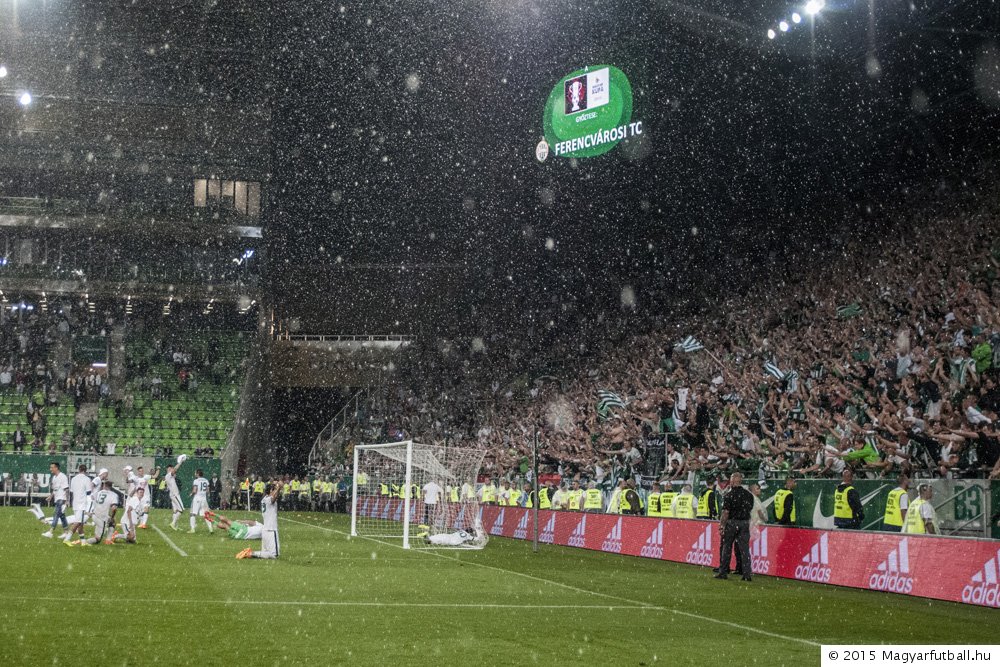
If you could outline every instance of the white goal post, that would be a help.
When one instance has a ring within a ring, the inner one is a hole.
[[[351,511],[351,536],[401,539],[403,547],[474,549],[482,549],[489,538],[482,528],[476,482],[486,450],[423,444],[409,440],[398,442],[355,446],[354,452]]]

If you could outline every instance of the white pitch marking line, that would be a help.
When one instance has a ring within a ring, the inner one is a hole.
[[[182,557],[186,557],[189,555],[174,543],[159,527],[154,524],[152,527],[167,543],[168,545]]]
[[[196,604],[249,605],[351,607],[408,608],[515,609],[540,610],[599,610],[648,609],[640,606],[588,605],[553,605],[466,603],[423,603],[393,602],[305,600],[296,601],[228,599],[157,599],[143,598],[135,602],[151,603]],[[0,600],[12,601],[19,600],[65,602],[94,602],[92,598],[40,597],[28,597],[0,597]],[[120,604],[122,601],[117,598],[98,601]]]
[[[673,608],[664,607],[652,604],[580,588],[560,582],[524,573],[470,561],[460,561],[463,563],[510,574],[553,585],[577,592],[606,598],[639,606],[645,609],[665,611],[691,618],[728,626],[745,631],[797,643],[818,647],[822,644],[805,639],[783,635],[760,629]],[[283,517],[282,520],[349,536],[348,532]],[[449,560],[459,561],[456,557],[448,556],[431,551],[417,550],[410,550],[414,553],[437,557]],[[358,537],[391,547],[402,549],[402,546],[363,536]]]

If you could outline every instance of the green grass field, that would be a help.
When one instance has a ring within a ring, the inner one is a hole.
[[[234,560],[234,554],[248,543],[208,534],[201,523],[197,535],[169,531],[166,511],[155,511],[151,519],[176,544],[177,552],[152,528],[139,533],[140,544],[71,548],[41,537],[43,526],[21,508],[0,509],[0,610],[0,665],[105,664],[229,664],[476,665],[550,664],[569,661],[608,665],[818,664],[821,643],[992,643],[1000,616],[990,609],[762,577],[751,582],[713,580],[710,569],[547,545],[534,555],[529,542],[493,538],[483,552],[405,551],[391,544],[347,537],[348,516],[283,513],[281,521],[282,556],[280,561]]]

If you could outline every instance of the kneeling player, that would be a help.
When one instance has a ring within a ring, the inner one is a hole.
[[[114,517],[119,501],[118,494],[114,491],[110,480],[104,480],[101,489],[92,497],[93,503],[92,515],[95,529],[93,537],[75,542],[81,546],[86,546],[98,544],[107,537],[107,543],[112,543],[111,535],[114,531]]]
[[[134,494],[129,497],[125,503],[124,512],[121,523],[121,527],[127,542],[132,543],[136,543],[136,536],[135,531],[142,513],[143,501],[145,487],[136,487]]]
[[[282,484],[274,481],[260,504],[263,517],[262,536],[262,549],[258,552],[247,548],[236,555],[237,559],[253,558],[268,559],[278,559],[280,549],[279,545],[277,516],[278,504],[277,498]]]

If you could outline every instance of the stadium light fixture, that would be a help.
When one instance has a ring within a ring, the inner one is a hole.
[[[807,15],[814,16],[822,10],[825,6],[825,0],[808,0],[804,8],[804,10]]]
[[[768,38],[772,40],[776,38],[776,32],[772,29],[768,29],[767,34]]]
[[[4,78],[8,75],[8,71],[5,65],[0,65],[0,78]]]
[[[800,14],[796,12],[793,12],[791,17],[793,23],[798,24],[801,22],[802,18]]]
[[[29,92],[23,92],[19,98],[19,103],[25,107],[29,106],[32,102],[33,98]]]
[[[789,24],[785,21],[781,21],[779,24],[779,29],[783,32],[787,32],[789,29]]]

